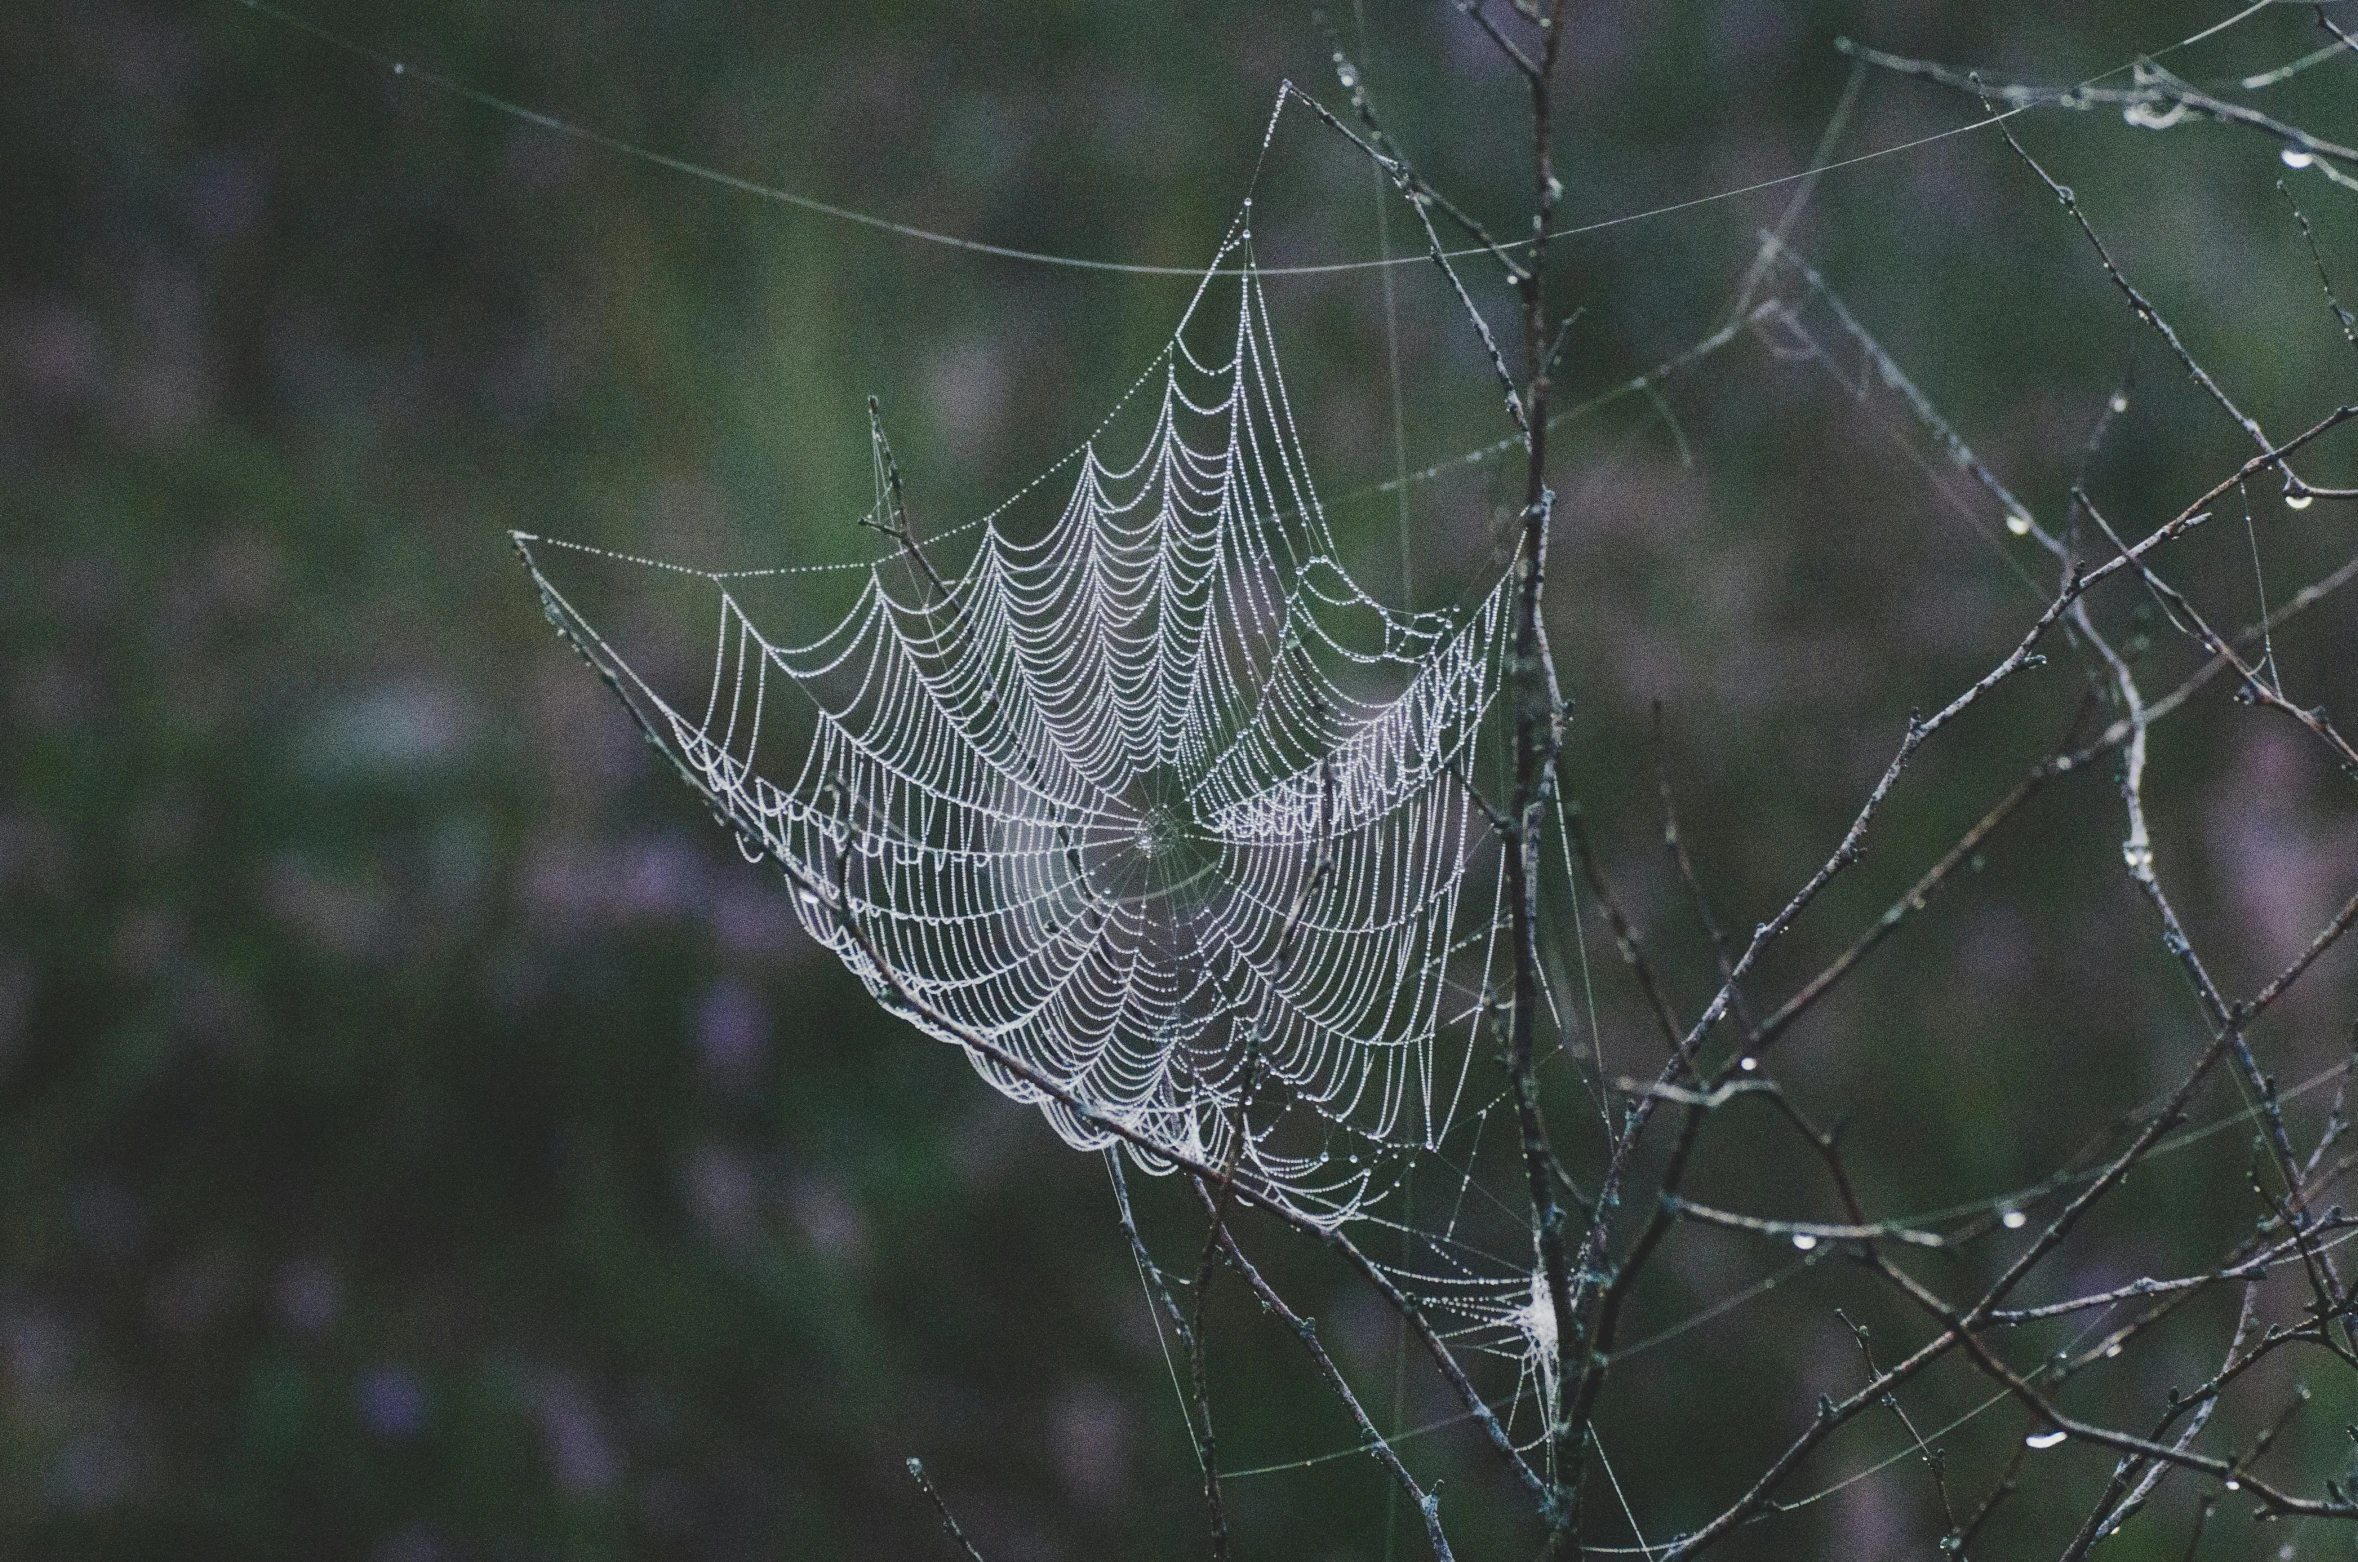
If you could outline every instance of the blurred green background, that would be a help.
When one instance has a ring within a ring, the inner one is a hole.
[[[1204,1555],[1193,1456],[1100,1167],[862,998],[547,629],[505,542],[511,527],[718,566],[868,557],[865,396],[881,396],[923,525],[972,517],[1074,445],[1163,342],[1190,284],[997,260],[828,221],[617,156],[409,82],[232,3],[22,0],[0,11],[0,1546],[8,1557],[946,1557],[900,1461],[921,1453],[993,1560]],[[1616,880],[1692,1011],[1711,965],[1659,852],[1647,708],[1658,698],[1689,839],[1723,918],[1748,929],[1824,857],[1903,729],[1999,657],[2039,608],[2051,574],[1860,377],[1820,312],[1821,363],[1742,340],[1669,388],[1579,422],[1559,447],[1553,642],[1579,712],[1567,769]],[[1227,225],[1282,77],[1337,97],[1309,6],[323,2],[303,14],[386,55],[690,161],[932,229],[1056,254],[1193,266]],[[1870,1200],[1895,1212],[1994,1196],[2038,1178],[2187,1057],[2200,1024],[2119,868],[2118,799],[2096,775],[2056,785],[1929,916],[1791,1040],[1781,1065],[1814,1112],[1845,1119]],[[1994,136],[1977,131],[1830,174],[1792,232],[1857,314],[2035,510],[2057,517],[2097,412],[2126,374],[2132,408],[2090,474],[2106,511],[2141,533],[2249,453],[2133,321],[2061,214]],[[2115,68],[2229,14],[2222,4],[1642,4],[1573,7],[1563,167],[1573,223],[1645,211],[1804,168],[1850,75],[1835,36],[2061,83]],[[2220,379],[2281,434],[2351,397],[2358,361],[2323,307],[2278,176],[2358,289],[2358,195],[2285,170],[2267,138],[2195,123],[2157,134],[2105,112],[2017,121]],[[2156,738],[2152,797],[2164,868],[2223,979],[2246,991],[2286,961],[2358,876],[2352,790],[2290,726],[2237,705],[2218,684]],[[1815,1274],[1635,1362],[1604,1410],[1615,1467],[1654,1540],[1709,1517],[1858,1365]],[[1600,230],[1562,247],[1573,398],[1654,364],[1713,330],[1790,186]],[[1842,945],[2065,730],[2084,686],[2063,664],[2022,683],[1926,754],[1852,877],[1780,949],[1759,992],[1777,999]],[[1395,133],[1441,185],[1513,227],[1524,155],[1515,89],[1449,5],[1369,0],[1363,61]],[[1316,476],[1339,497],[1393,473],[1382,291],[1365,273],[1270,284]],[[1416,1555],[1371,1463],[1348,1458],[1231,1483],[1242,1556],[1314,1559]],[[2073,1280],[2202,1263],[2254,1218],[2232,1132],[2142,1178]],[[1283,1336],[1215,1307],[1227,1461],[1262,1466],[1347,1449],[1352,1434]],[[1422,467],[1507,432],[1464,329],[1427,269],[1398,274],[1407,462]],[[1370,171],[1298,115],[1274,144],[1258,217],[1265,263],[1367,258],[1378,242]],[[2239,524],[2212,526],[2176,566],[2219,621],[2241,623],[2358,548],[2349,505],[2289,513],[2265,485],[2250,496],[2264,589]],[[1924,1557],[1942,1528],[1920,1466],[1907,1462],[1728,1544],[1727,1556]],[[1481,587],[1512,482],[1477,468],[1417,488],[1407,515],[1419,607]],[[1470,1443],[1418,1442],[1467,1557],[1528,1556],[1537,1536]],[[2358,712],[2358,598],[2332,598],[2274,642],[2296,696]],[[1702,1237],[1677,1247],[1632,1329],[1667,1327],[1792,1258]],[[2339,951],[2262,1038],[2288,1083],[2338,1060],[2358,981]],[[1277,1241],[1271,1262],[1371,1384],[1391,1373],[1392,1333],[1336,1275]],[[1766,1140],[1700,1169],[1700,1196],[1765,1214],[1829,1214],[1807,1166]],[[1977,116],[1956,94],[1870,76],[1836,154],[1897,144]],[[2323,42],[2306,10],[2282,6],[2169,63],[2202,82],[2263,70]],[[2067,1451],[2005,1515],[1993,1555],[2052,1543],[2106,1467]],[[2270,110],[2349,141],[2358,63],[2337,61],[2265,91]],[[1402,520],[1389,497],[1334,509],[1362,576],[1393,590]],[[2340,1468],[2348,1384],[2328,1388],[2283,1457],[2308,1480]],[[1795,1482],[1813,1492],[1905,1446],[1890,1422],[1865,1423]],[[2120,1389],[2146,1407],[2217,1348],[2212,1317]],[[1635,1059],[1651,1044],[1635,996],[1606,981],[1602,1031]],[[1959,1478],[1984,1477],[2021,1428],[1997,1415],[1958,1444]],[[1966,1372],[1926,1380],[1914,1409],[1937,1425],[1984,1397]],[[2118,1556],[2179,1556],[2183,1502],[2122,1536]],[[2155,624],[2150,694],[2193,664]],[[2264,1543],[2346,1555],[2346,1533],[2268,1530]],[[1151,1187],[1149,1219],[1187,1251],[1179,1201]],[[2348,440],[2310,462],[2318,482],[2358,476]],[[2240,1520],[2203,1554],[2260,1555]]]

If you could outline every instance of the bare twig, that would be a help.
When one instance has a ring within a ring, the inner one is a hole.
[[[1683,1031],[1645,952],[1641,938],[1620,905],[1596,861],[1579,805],[1567,802],[1562,811],[1564,826],[1575,861],[1606,918],[1617,949],[1638,983],[1668,1048],[1675,1054]]]
[[[2284,452],[2272,452],[2270,440],[2260,425],[2235,402],[2186,347],[2161,313],[2127,278],[2083,212],[2072,189],[2053,178],[2022,145],[2005,119],[1996,117],[2001,133],[2018,158],[2037,176],[2073,220],[2096,253],[2105,272],[2132,307],[2133,312],[2159,335],[2190,377],[2238,424],[2261,451],[2272,454],[2271,464],[2282,474],[2288,494],[2303,499],[2358,497],[2358,490],[2318,489],[2302,481],[2284,459]]]
[[[1664,848],[1688,893],[1690,905],[1711,946],[1723,981],[1731,984],[1731,1000],[1738,1021],[1749,1042],[1756,1044],[1760,1030],[1740,985],[1733,984],[1733,962],[1727,940],[1701,882],[1681,828],[1669,776],[1663,727],[1663,703],[1657,699],[1652,705],[1656,778],[1661,807]],[[1670,1028],[1676,1032],[1675,1019]]]
[[[955,608],[957,600],[950,586],[928,558],[910,522],[907,512],[902,477],[883,429],[879,399],[872,395],[868,401],[871,424],[872,452],[877,470],[877,504],[874,512],[859,522],[896,542],[936,595]]]
[[[2143,113],[2143,123],[2153,124],[2170,115],[2192,114],[2261,133],[2279,143],[2358,168],[2358,150],[2319,138],[2302,129],[2262,112],[2198,89],[2149,61],[2139,66],[2137,83],[2125,88],[2086,85],[2064,88],[1986,82],[1980,73],[1889,53],[1838,37],[1835,48],[1856,60],[1897,74],[1930,81],[2013,107],[2047,107],[2083,111],[2101,106]]]
[[[964,1533],[952,1513],[926,1473],[919,1458],[912,1456],[905,1461],[905,1468],[935,1510],[945,1533],[969,1562],[985,1562],[984,1557]]]
[[[1215,1229],[1228,1262],[1242,1276],[1263,1308],[1294,1332],[1312,1356],[1326,1382],[1350,1414],[1366,1449],[1391,1475],[1421,1515],[1437,1562],[1453,1562],[1453,1555],[1440,1521],[1438,1498],[1423,1487],[1401,1461],[1387,1438],[1381,1433],[1318,1336],[1314,1321],[1294,1310],[1254,1266],[1215,1215]]]

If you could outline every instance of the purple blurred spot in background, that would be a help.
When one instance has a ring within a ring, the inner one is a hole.
[[[306,1334],[320,1334],[334,1322],[340,1310],[341,1288],[334,1271],[317,1259],[300,1258],[288,1261],[279,1271],[273,1287],[272,1302],[276,1315],[286,1326]]]
[[[763,1000],[742,982],[726,977],[712,986],[701,1004],[697,1028],[698,1059],[704,1074],[717,1087],[731,1094],[746,1092],[756,1083],[766,1055],[771,1019]]]
[[[428,1395],[422,1380],[406,1366],[384,1362],[364,1368],[354,1380],[353,1407],[367,1430],[380,1439],[397,1442],[414,1440],[425,1432],[429,1417]]]

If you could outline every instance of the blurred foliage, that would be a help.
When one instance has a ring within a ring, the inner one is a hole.
[[[37,0],[0,11],[0,1081],[0,1553],[28,1557],[946,1557],[900,1461],[919,1452],[994,1560],[1201,1555],[1193,1455],[1099,1168],[864,1001],[548,632],[505,548],[512,526],[710,563],[866,557],[864,396],[880,394],[924,516],[972,516],[1071,446],[1163,340],[1189,284],[998,261],[834,223],[619,157],[401,80],[235,4]],[[1673,386],[1675,428],[1638,402],[1580,424],[1561,450],[1554,642],[1580,709],[1569,770],[1614,874],[1693,1005],[1711,969],[1658,850],[1649,705],[1716,905],[1747,928],[1823,858],[1916,706],[1940,704],[2013,642],[2047,579],[1885,415],[1748,343]],[[1279,78],[1327,88],[1324,38],[1306,6],[502,4],[324,5],[307,15],[381,51],[646,147],[924,227],[1063,255],[1200,262],[1232,212]],[[2165,1076],[2198,1022],[2123,878],[2109,783],[2063,782],[1789,1047],[1788,1077],[1849,1127],[1871,1201],[1901,1210],[1995,1194],[2037,1178]],[[1844,169],[1817,186],[1793,239],[2033,507],[2058,513],[2095,415],[2126,373],[2134,409],[2091,477],[2107,509],[2141,532],[2242,457],[2234,432],[2139,331],[2053,203],[1992,135],[1976,132]],[[1567,210],[1590,223],[1802,168],[1848,78],[1835,35],[2059,83],[2114,68],[2219,18],[2208,4],[1576,6]],[[2266,139],[2196,124],[2158,135],[2095,113],[2018,121],[2220,379],[2286,432],[2347,396],[2354,362],[2319,302]],[[2246,988],[2296,949],[2358,864],[2347,787],[2218,685],[2156,740],[2156,826],[2193,921]],[[1643,1356],[1605,1409],[1615,1466],[1639,1512],[1697,1523],[1856,1366],[1830,1287],[1772,1291],[1746,1323]],[[1786,187],[1600,230],[1567,247],[1575,395],[1640,371],[1714,328]],[[2065,729],[2080,690],[2064,670],[2008,694],[1924,760],[1850,879],[1771,961],[1779,995],[1838,949]],[[1512,224],[1522,119],[1513,89],[1451,7],[1382,0],[1363,52],[1379,103],[1438,183]],[[1360,272],[1277,294],[1308,445],[1336,496],[1391,474],[1381,295]],[[1243,1466],[1347,1449],[1351,1431],[1284,1339],[1236,1306],[1217,1316],[1225,1448]],[[1374,1467],[1345,1458],[1231,1484],[1246,1556],[1405,1556]],[[1297,116],[1279,135],[1260,206],[1267,264],[1366,257],[1377,242],[1369,171]],[[1424,269],[1400,273],[1410,464],[1442,460],[1506,432],[1459,322]],[[2156,1168],[2111,1228],[2154,1266],[2197,1261],[2252,1216],[2231,1134]],[[1907,1463],[1729,1544],[1729,1557],[1923,1555],[1937,1529]],[[1409,517],[1422,605],[1481,582],[1504,495],[1475,472],[1420,487]],[[1526,1555],[1530,1534],[1474,1449],[1423,1440],[1466,1557]],[[2348,554],[2348,511],[2252,494],[2275,600]],[[2358,710],[2358,606],[2336,598],[2275,641],[2301,697]],[[2339,954],[2266,1039],[2288,1082],[2330,1064],[2358,988]],[[1870,77],[1841,155],[1968,123],[1978,107],[1923,84]],[[1731,1240],[1686,1251],[1640,1322],[1657,1328],[1789,1259]],[[1308,1253],[1273,1257],[1373,1381],[1390,1370],[1391,1332]],[[2284,7],[2172,62],[2198,80],[2276,65],[2318,41],[2304,11]],[[1764,1209],[1808,1175],[1770,1141],[1705,1169],[1701,1196]],[[2241,528],[2215,527],[2187,576],[2224,621],[2258,607]],[[2354,64],[2271,88],[2271,109],[2346,141]],[[2005,1516],[1998,1552],[2051,1530],[2099,1462],[2073,1463]],[[1391,500],[1336,508],[1368,579],[1399,569]],[[2354,289],[2358,204],[2315,179],[2295,187]],[[1887,1424],[1811,1466],[1812,1491],[1902,1446]],[[1643,1013],[1608,977],[1603,1031],[1643,1056]],[[1982,1397],[1962,1369],[1923,1388],[1935,1423]],[[2177,1530],[2128,1532],[2118,1556],[2177,1556]],[[2191,663],[2156,628],[2157,681]]]

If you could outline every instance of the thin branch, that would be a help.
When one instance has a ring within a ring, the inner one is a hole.
[[[1395,185],[1416,215],[1428,241],[1427,257],[1440,269],[1478,335],[1497,378],[1505,388],[1507,410],[1517,429],[1527,436],[1531,433],[1531,415],[1488,321],[1474,301],[1450,259],[1450,252],[1440,239],[1430,214],[1437,201],[1423,180],[1406,161],[1384,152],[1347,126],[1322,103],[1288,83],[1284,90],[1303,103],[1316,118],[1359,148],[1393,179]],[[1513,264],[1504,249],[1482,241],[1503,264]]]
[[[1926,1248],[1946,1248],[1950,1241],[1939,1234],[1888,1222],[1841,1224],[1761,1218],[1728,1211],[1672,1196],[1665,1200],[1666,1205],[1679,1215],[1719,1227],[1784,1238],[1802,1238],[1812,1247],[1819,1242],[1865,1242],[1887,1238]]]
[[[1309,1351],[1323,1376],[1351,1415],[1366,1449],[1384,1466],[1421,1514],[1437,1562],[1455,1562],[1440,1521],[1437,1497],[1425,1490],[1401,1461],[1389,1441],[1377,1427],[1318,1336],[1314,1321],[1294,1311],[1245,1255],[1233,1236],[1215,1217],[1215,1228],[1228,1263],[1243,1277],[1263,1308],[1293,1331]]]
[[[2221,1283],[2260,1278],[2282,1264],[2299,1260],[2301,1243],[2288,1239],[2244,1260],[2206,1273],[2165,1279],[2145,1277],[2112,1288],[2038,1306],[1990,1311],[1987,1320],[1996,1325],[2015,1325],[2037,1322],[2091,1310],[2110,1308],[2130,1300],[2197,1289]],[[2311,1231],[2340,1230],[2358,1226],[2358,1217],[2340,1216],[2320,1221]]]
[[[2309,731],[2337,755],[2347,773],[2358,780],[2358,750],[2336,730],[2320,708],[2303,708],[2292,703],[2229,643],[2217,634],[2190,601],[2141,560],[2132,560],[2141,579],[2175,624],[2198,641],[2209,654],[2235,671],[2252,702],[2283,712]],[[2082,492],[2074,497],[2118,545],[2118,540]]]
[[[952,589],[927,556],[908,518],[902,477],[882,425],[879,399],[871,394],[867,402],[871,421],[872,453],[877,469],[877,510],[858,523],[897,542],[904,553],[939,597],[955,608],[957,601]]]
[[[2105,1490],[2058,1562],[2079,1562],[2093,1545],[2116,1532],[2139,1509],[2172,1466],[2128,1456],[2119,1460]],[[2163,1438],[2182,1415],[2187,1423],[2176,1435],[2175,1447],[2189,1448],[2207,1427],[2220,1401],[2216,1394],[2174,1402],[2157,1424],[2153,1438]],[[2259,1286],[2247,1283],[2227,1348],[2222,1372],[2233,1365],[2243,1351],[2258,1318]],[[2209,1494],[2205,1494],[2203,1517],[2207,1518]],[[2202,1525],[2198,1517],[2197,1536]]]
[[[2244,412],[2190,352],[2156,307],[2129,281],[2081,209],[2072,188],[2054,179],[2017,139],[2011,125],[1993,111],[1993,119],[2010,148],[2053,194],[2093,247],[2105,272],[2130,304],[2134,312],[2163,339],[2186,372],[2233,419],[2263,452],[2271,451],[2270,441],[2258,422]],[[2316,489],[2299,479],[2279,451],[2271,461],[2284,478],[2287,494],[2297,498],[2358,496],[2358,490]]]
[[[2354,349],[2358,349],[2358,319],[2342,306],[2309,222],[2281,178],[2276,181],[2276,188],[2286,197],[2313,263],[2326,304],[2346,340]]]
[[[2019,1471],[2028,1450],[2028,1444],[2018,1437],[2011,1455],[2001,1475],[1972,1515],[1963,1525],[1952,1530],[1944,1545],[1962,1562],[1968,1562],[1970,1548],[1982,1529],[2000,1506],[2016,1492]]]
[[[1199,1177],[1194,1181],[1211,1217],[1192,1287],[1192,1313],[1183,1337],[1189,1351],[1192,1395],[1200,1425],[1200,1448],[1205,1496],[1215,1562],[1225,1562],[1231,1550],[1211,1409],[1205,1319],[1214,1261],[1228,1239],[1227,1222],[1236,1194],[1236,1171],[1249,1136],[1247,1115],[1259,1074],[1258,1032],[1248,1033],[1245,1084],[1237,1098],[1229,1146],[1216,1185],[1210,1187]]]
[[[1948,1488],[1943,1458],[1939,1452],[1929,1445],[1902,1405],[1897,1394],[1887,1395],[1886,1402],[1908,1436],[1933,1479],[1938,1500],[1950,1535],[1958,1534],[1960,1529]],[[1868,1327],[1836,1309],[1836,1317],[1851,1331],[1870,1377],[1880,1375],[1874,1357]]]
[[[2054,777],[2085,771],[2096,759],[2124,745],[2131,736],[2131,724],[2124,718],[2113,721],[2092,741],[2076,749],[2065,747],[2039,762],[1840,955],[1760,1024],[1752,1045],[1761,1050],[1850,975],[1865,956],[1926,907],[1933,895],[1960,867],[1973,862],[1987,841]],[[2304,588],[2269,615],[2239,630],[2232,643],[2238,648],[2258,644],[2267,634],[2358,579],[2358,554],[2338,568]],[[2146,721],[2149,727],[2170,717],[2232,664],[2223,649],[2168,693],[2146,707]]]
[[[905,1461],[905,1468],[935,1510],[944,1531],[951,1541],[970,1562],[986,1562],[981,1553],[967,1537],[925,1471],[919,1458],[912,1456]]]
[[[2051,1426],[2069,1437],[2234,1481],[2251,1492],[2265,1510],[2276,1514],[2349,1519],[2358,1518],[2358,1503],[2297,1497],[2253,1476],[2234,1461],[2196,1453],[2081,1420],[2066,1414],[2024,1377],[1999,1359],[1978,1339],[1965,1319],[1887,1260],[1872,1257],[1870,1264],[1900,1291],[1952,1331],[1976,1365]]]
[[[2329,17],[2323,3],[2318,3],[2314,8],[2315,19],[2320,27],[2339,41],[2344,48],[2358,53],[2358,39],[2338,27]]]
[[[1847,949],[1758,1025],[1751,1044],[1755,1053],[1765,1051],[1784,1030],[1846,978],[1873,949],[1898,930],[1911,915],[1920,913],[1958,867],[1972,860],[1986,841],[2051,779],[2071,769],[2067,756],[2053,756],[2039,763],[1957,841]]]
[[[1412,201],[1427,201],[1460,228],[1503,269],[1511,282],[1521,279],[1525,268],[1513,257],[1512,249],[1495,238],[1485,225],[1423,177],[1401,151],[1381,123],[1366,85],[1365,73],[1348,55],[1331,27],[1327,31],[1331,59],[1338,80],[1366,134],[1366,139],[1351,137],[1385,174],[1404,182],[1403,193]],[[1314,113],[1323,113],[1319,105],[1311,104]],[[1342,130],[1341,124],[1330,121],[1331,128]]]
[[[1769,921],[1761,924],[1737,962],[1732,976],[1740,981],[1764,951],[1841,871],[1857,860],[1868,827],[1903,770],[1926,738],[1952,722],[2012,675],[2040,662],[2035,648],[2081,597],[2120,570],[2133,569],[2142,557],[2191,530],[2209,517],[2208,506],[2255,472],[2280,463],[2287,456],[2358,417],[2358,404],[2337,408],[2302,433],[2255,456],[2126,551],[2103,564],[2076,573],[2062,591],[2035,620],[2008,656],[1929,719],[1912,717],[1902,743],[1831,856]],[[1686,1035],[1676,1065],[1681,1066],[1728,1010],[1734,983],[1726,982]]]
[[[2049,1224],[2006,1268],[1976,1303],[1938,1335],[1854,1395],[1840,1401],[1822,1400],[1815,1418],[1736,1500],[1696,1531],[1673,1544],[1657,1562],[1686,1562],[1774,1506],[1774,1493],[1812,1451],[1886,1392],[1902,1385],[1963,1342],[1971,1330],[1983,1326],[2006,1298],[2127,1175],[2182,1118],[2188,1102],[2225,1056],[2240,1028],[2271,1007],[2358,916],[2358,902],[2354,902],[2346,919],[2320,936],[2307,951],[2249,1002],[2236,1007],[2230,1030],[2215,1036],[2127,1146],[2081,1188]]]
[[[2263,112],[2207,93],[2148,61],[2140,64],[2137,84],[2125,89],[2087,85],[2064,88],[1988,83],[1980,73],[1881,51],[1840,37],[1834,46],[1841,52],[1868,65],[2019,107],[2046,107],[2082,111],[2100,107],[2115,107],[2146,116],[2137,122],[2157,129],[2188,112],[2261,133],[2279,143],[2358,168],[2358,149],[2322,139]]]
[[[1728,941],[1713,910],[1690,855],[1679,819],[1668,770],[1663,703],[1657,699],[1652,706],[1656,780],[1662,815],[1663,846],[1688,894],[1690,906],[1712,949],[1723,981],[1731,984],[1731,999],[1738,1021],[1749,1042],[1757,1042],[1759,1027],[1740,986],[1733,983],[1733,963]]]
[[[1668,1048],[1676,1054],[1683,1030],[1645,953],[1641,938],[1620,905],[1596,861],[1579,804],[1567,803],[1561,810],[1563,824],[1576,864],[1605,915],[1618,952],[1638,983]]]

